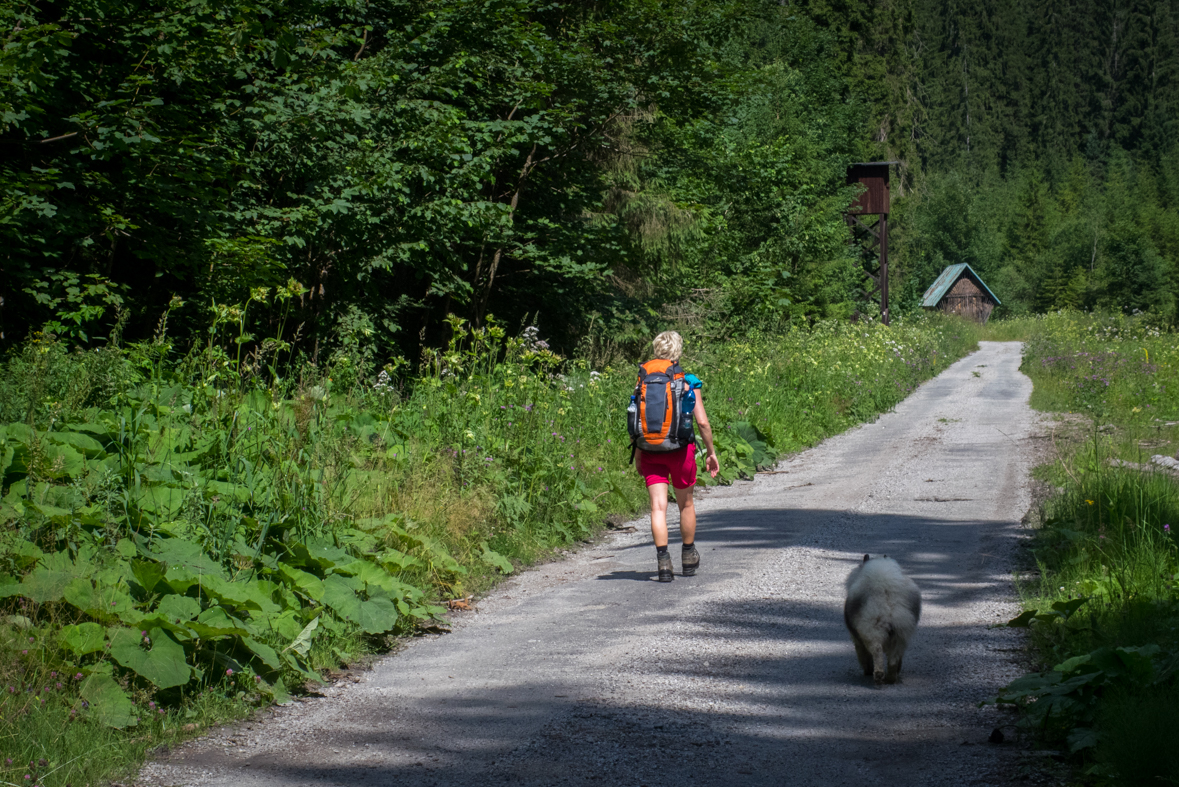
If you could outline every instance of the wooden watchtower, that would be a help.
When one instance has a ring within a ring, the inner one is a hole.
[[[891,165],[899,163],[895,161],[863,162],[850,165],[847,171],[846,184],[860,184],[865,188],[845,214],[845,219],[860,250],[863,267],[873,286],[864,293],[872,299],[879,293],[882,322],[886,325],[890,323],[888,283],[888,219],[890,204],[889,179]],[[876,221],[870,223],[869,216],[877,216]]]

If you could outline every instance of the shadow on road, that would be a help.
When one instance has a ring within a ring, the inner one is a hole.
[[[986,682],[991,672],[974,668],[980,658],[1005,658],[1011,639],[968,614],[970,606],[1003,598],[1009,591],[1004,577],[978,556],[1014,534],[1010,523],[823,510],[745,508],[701,514],[697,542],[706,552],[701,584],[677,582],[650,594],[638,582],[651,584],[652,571],[618,570],[563,585],[560,593],[530,597],[513,612],[541,622],[540,643],[504,652],[484,648],[478,627],[466,628],[392,664],[405,669],[404,680],[349,706],[357,715],[317,731],[316,750],[345,752],[349,765],[302,761],[267,753],[234,762],[253,778],[264,773],[272,780],[242,784],[452,785],[513,784],[743,785],[1002,784],[1006,765],[970,713],[1000,687]],[[865,553],[889,553],[919,583],[927,610],[906,658],[902,685],[877,688],[860,672],[842,618],[838,583]],[[435,658],[461,647],[477,662],[444,703],[427,691],[413,693]],[[611,663],[602,659],[616,643],[633,643],[637,633],[641,655]],[[821,549],[806,549],[795,542],[802,531],[830,536]],[[752,548],[772,549],[756,566],[766,590],[746,570]],[[569,597],[604,608],[595,613],[570,614]],[[810,576],[774,576],[798,563]],[[957,762],[962,778],[930,764]],[[634,613],[620,623],[618,608]],[[472,677],[495,674],[495,684]],[[647,543],[627,549],[654,551]]]
[[[655,575],[656,571],[630,571],[620,570],[597,576],[596,580],[628,580],[650,582]]]

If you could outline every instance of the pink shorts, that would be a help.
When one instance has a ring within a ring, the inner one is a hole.
[[[693,486],[697,479],[697,466],[695,458],[696,444],[691,444],[675,451],[660,453],[637,451],[637,468],[640,475],[644,476],[647,487],[657,484],[669,484],[678,489],[684,489]]]

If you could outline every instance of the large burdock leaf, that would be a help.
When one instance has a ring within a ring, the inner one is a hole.
[[[67,585],[79,575],[79,571],[65,552],[45,555],[40,561],[40,565],[24,578],[18,591],[11,586],[5,586],[6,595],[22,595],[34,602],[41,603],[60,601]]]
[[[242,638],[242,640],[246,647],[265,664],[273,670],[277,670],[281,669],[281,662],[276,651],[268,645],[259,641],[249,637]]]
[[[361,603],[359,617],[355,622],[368,634],[381,634],[392,630],[398,618],[398,612],[392,600],[388,598],[377,596]]]
[[[168,618],[182,622],[189,621],[197,617],[201,612],[201,606],[198,600],[190,597],[171,594],[163,597],[157,605],[156,612]]]
[[[310,539],[306,543],[304,548],[312,560],[325,570],[338,566],[347,565],[357,560],[344,549],[337,547],[327,539]]]
[[[202,639],[208,640],[226,636],[238,636],[242,637],[251,636],[252,632],[248,630],[244,622],[231,616],[221,606],[214,606],[207,609],[199,615],[196,621],[190,623],[186,625]]]
[[[185,503],[187,493],[185,489],[172,486],[156,485],[141,487],[135,498],[136,505],[141,509],[152,514],[161,519],[168,519],[173,518],[179,514]]]
[[[100,651],[104,648],[105,636],[105,630],[98,624],[91,622],[85,622],[80,624],[63,626],[58,635],[58,642],[69,649],[78,656],[82,656],[92,652]]]
[[[81,577],[71,580],[65,587],[63,593],[64,600],[80,610],[94,617],[123,616],[133,610],[133,601],[131,597],[114,587]]]
[[[47,440],[60,445],[66,445],[71,447],[88,458],[101,457],[105,455],[105,449],[99,441],[89,435],[75,432],[49,432],[44,435]]]
[[[327,577],[324,581],[324,588],[323,603],[331,609],[341,618],[355,622],[359,620],[361,600],[356,594],[351,583],[343,577],[334,574]]]
[[[263,580],[241,581],[233,582],[214,577],[206,577],[202,585],[203,592],[221,602],[233,607],[259,610],[271,614],[281,611],[281,607],[273,601],[270,595],[274,589],[274,585]]]
[[[46,473],[55,478],[60,478],[64,476],[77,477],[86,471],[86,463],[83,454],[68,445],[49,443],[42,443],[42,450],[47,464]]]
[[[167,564],[169,568],[186,569],[199,577],[203,575],[213,575],[224,578],[225,574],[223,567],[208,556],[199,544],[179,538],[158,539],[149,551],[152,557]]]
[[[133,560],[132,565],[132,572],[135,579],[145,592],[151,593],[159,582],[164,578],[166,571],[166,566],[160,562],[148,560]]]
[[[191,675],[191,669],[187,663],[184,648],[172,638],[170,634],[161,628],[153,628],[149,631],[150,649],[144,644],[140,632],[121,627],[112,634],[110,653],[119,664],[131,670],[160,688],[169,688],[187,683]]]
[[[95,672],[85,679],[79,689],[80,698],[89,705],[91,715],[105,725],[119,729],[135,725],[138,720],[134,714],[134,705],[110,675]]]
[[[379,634],[391,630],[396,623],[398,612],[392,600],[380,594],[365,601],[359,597],[354,589],[359,584],[358,580],[349,581],[338,575],[330,575],[324,581],[324,594],[323,603],[334,611],[340,618],[354,623],[370,634]]]
[[[278,568],[279,574],[296,590],[303,595],[316,601],[321,601],[324,593],[323,583],[319,578],[312,574],[282,563]]]

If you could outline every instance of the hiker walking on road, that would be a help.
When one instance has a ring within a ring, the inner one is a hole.
[[[694,545],[696,522],[693,495],[697,474],[694,420],[706,446],[705,470],[714,478],[720,470],[712,433],[699,390],[703,382],[694,375],[684,373],[678,364],[683,348],[682,338],[676,331],[659,333],[653,341],[653,359],[639,366],[638,382],[628,410],[628,429],[632,438],[632,459],[637,454],[637,468],[647,485],[651,503],[651,529],[657,552],[658,582],[671,582],[674,576],[668,545],[667,512],[669,483],[673,488],[680,515],[680,531],[682,542],[682,570],[684,576],[694,576],[699,566],[700,556]]]

